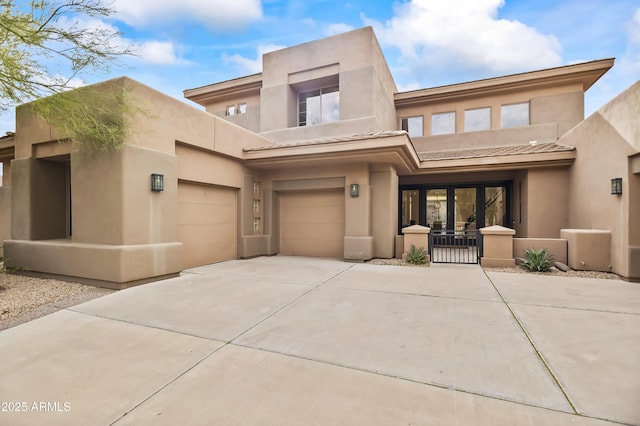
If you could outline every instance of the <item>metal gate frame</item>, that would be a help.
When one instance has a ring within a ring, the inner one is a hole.
[[[479,264],[482,253],[482,236],[479,230],[431,230],[429,237],[429,253],[432,263],[474,264]]]

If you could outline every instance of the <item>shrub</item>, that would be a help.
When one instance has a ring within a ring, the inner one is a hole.
[[[426,251],[424,247],[420,247],[416,248],[415,245],[411,245],[410,251],[407,254],[407,262],[411,264],[427,264],[427,255]]]
[[[520,266],[530,271],[537,272],[546,272],[550,271],[553,261],[553,257],[546,248],[538,249],[531,248],[524,251],[525,257],[523,261]]]

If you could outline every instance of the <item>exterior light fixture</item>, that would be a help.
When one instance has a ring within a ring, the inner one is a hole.
[[[359,184],[351,184],[350,187],[350,193],[351,197],[358,197],[359,195]]]
[[[164,190],[163,179],[164,176],[161,174],[151,174],[151,191],[157,192],[162,191]]]
[[[622,179],[620,176],[619,178],[615,178],[611,179],[611,194],[614,195],[621,195],[622,193]]]

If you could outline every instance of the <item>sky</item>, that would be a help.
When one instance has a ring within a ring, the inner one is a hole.
[[[123,58],[107,72],[80,76],[78,84],[89,84],[125,75],[181,100],[184,90],[260,72],[262,53],[367,26],[373,27],[399,91],[439,86],[607,58],[616,57],[615,66],[586,93],[585,116],[589,115],[640,78],[640,2],[636,0],[450,0],[263,0],[112,0],[116,13],[107,21],[82,19],[82,26],[110,26],[122,33],[120,42],[134,47],[137,55]],[[0,135],[15,128],[13,112],[0,113]],[[65,70],[53,70],[63,75]]]

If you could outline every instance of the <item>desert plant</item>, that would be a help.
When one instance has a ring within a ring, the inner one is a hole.
[[[524,251],[525,256],[524,261],[519,265],[522,267],[530,271],[537,272],[549,272],[553,263],[553,258],[551,254],[546,248],[539,249],[529,248]]]
[[[426,251],[424,247],[420,247],[416,248],[412,243],[410,250],[407,254],[407,262],[411,264],[427,264],[427,255]]]

